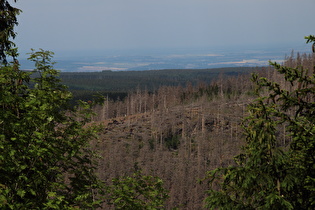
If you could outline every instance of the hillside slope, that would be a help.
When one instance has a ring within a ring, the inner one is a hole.
[[[97,147],[102,157],[98,171],[102,179],[107,183],[118,176],[129,175],[136,169],[140,168],[147,174],[160,177],[165,183],[165,187],[169,190],[170,197],[166,205],[166,209],[177,207],[181,209],[202,209],[205,192],[208,188],[207,183],[198,184],[198,180],[203,178],[207,171],[215,168],[234,164],[233,157],[238,154],[243,143],[242,119],[247,115],[247,107],[255,98],[252,91],[256,88],[251,84],[249,75],[219,78],[209,84],[199,84],[198,86],[174,87],[167,86],[161,87],[154,93],[138,90],[130,94],[122,101],[106,101],[103,106],[94,107],[96,114],[94,121],[104,125]],[[314,66],[315,57],[301,56],[297,59],[288,58],[285,65],[292,66],[303,65],[306,69]],[[284,85],[283,80],[271,67],[258,71],[259,75]],[[104,205],[105,210],[112,207]],[[278,135],[285,136],[281,131]]]
[[[100,164],[99,172],[102,178],[109,183],[112,178],[132,173],[136,167],[139,167],[147,174],[158,176],[164,180],[166,188],[170,191],[170,198],[166,207],[181,207],[181,209],[201,209],[204,196],[204,192],[207,187],[205,184],[198,184],[197,180],[204,177],[206,171],[221,166],[233,164],[232,158],[237,154],[242,143],[241,138],[241,119],[245,112],[245,107],[249,100],[247,96],[245,97],[232,100],[222,99],[217,99],[210,102],[206,100],[201,100],[185,105],[179,105],[162,110],[156,110],[143,113],[114,118],[100,122],[104,124],[104,129],[100,137],[99,148],[103,159]]]

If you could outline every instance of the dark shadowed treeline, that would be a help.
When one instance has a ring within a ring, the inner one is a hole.
[[[89,100],[93,98],[93,94],[98,93],[106,96],[108,95],[110,99],[116,100],[118,98],[122,100],[127,93],[138,90],[139,89],[143,91],[145,90],[152,93],[156,91],[163,86],[180,86],[185,87],[188,82],[194,86],[195,86],[202,82],[209,85],[211,81],[218,78],[222,74],[229,76],[235,76],[251,72],[257,68],[249,67],[232,67],[230,68],[206,69],[179,69],[140,71],[108,71],[110,70],[99,72],[62,72],[60,76],[64,84],[67,85],[74,95],[74,99]]]

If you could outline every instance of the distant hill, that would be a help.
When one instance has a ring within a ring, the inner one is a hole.
[[[108,71],[110,70],[99,72],[62,72],[60,76],[64,84],[68,86],[73,93],[75,99],[91,100],[96,93],[108,96],[112,99],[116,100],[118,98],[122,99],[130,92],[132,92],[138,89],[154,92],[161,86],[180,86],[184,87],[188,84],[195,86],[201,83],[210,84],[213,80],[218,78],[220,75],[223,77],[243,75],[260,69],[263,67],[237,67],[231,68],[200,69],[175,69],[163,70],[141,71]]]
[[[99,72],[62,72],[60,76],[64,84],[68,86],[72,90],[82,90],[105,91],[120,91],[127,92],[131,90],[135,90],[136,88],[145,89],[152,91],[156,90],[159,86],[185,86],[188,82],[194,85],[201,82],[208,83],[217,78],[220,74],[225,75],[238,75],[247,74],[261,68],[262,67],[232,67],[228,68],[200,69],[173,69],[163,70],[141,71],[108,71],[110,70]]]

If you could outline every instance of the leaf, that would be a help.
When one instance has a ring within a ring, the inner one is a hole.
[[[23,198],[26,192],[24,191],[26,190],[21,190],[20,188],[17,192],[17,195],[21,197],[22,198]]]

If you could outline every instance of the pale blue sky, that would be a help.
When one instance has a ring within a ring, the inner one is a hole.
[[[27,51],[31,48],[41,48],[57,52],[71,50],[83,51],[88,50],[133,49],[150,49],[204,47],[239,46],[263,46],[290,45],[294,46],[305,43],[304,35],[315,34],[315,0],[309,0],[18,0],[17,7],[24,11],[19,17],[18,36],[16,40],[21,52]]]

